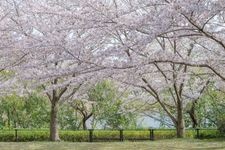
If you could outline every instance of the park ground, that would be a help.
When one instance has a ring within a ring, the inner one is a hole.
[[[13,142],[0,142],[0,150],[221,150],[225,149],[225,139],[209,140],[184,139],[173,139],[171,140],[147,141],[143,142],[101,142],[87,143],[83,142],[83,143],[61,142],[55,142],[57,143],[49,142],[17,142],[19,143]]]

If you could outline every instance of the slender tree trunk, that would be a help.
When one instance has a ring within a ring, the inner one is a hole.
[[[51,116],[50,120],[51,118],[50,123],[50,140],[53,141],[60,141],[58,129],[58,120],[57,116],[58,112],[58,102],[53,101],[51,107],[51,111],[50,118]]]
[[[85,116],[82,120],[83,130],[87,130],[86,122],[87,118],[86,120]]]
[[[7,112],[8,121],[7,119],[8,128],[10,128],[11,124],[10,122],[11,122],[9,109]]]
[[[181,138],[185,137],[185,125],[183,115],[183,111],[182,106],[179,102],[178,104],[177,111],[177,122],[176,126],[177,134],[177,138]]]
[[[192,104],[191,109],[187,111],[191,119],[192,123],[192,127],[195,128],[198,126],[198,122],[197,117],[195,111],[195,107],[197,102],[195,100]]]

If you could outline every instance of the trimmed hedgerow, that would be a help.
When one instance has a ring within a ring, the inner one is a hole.
[[[208,139],[213,138],[224,137],[224,136],[219,130],[207,129],[201,129],[203,130],[199,130],[199,137],[197,138],[204,139]]]
[[[119,140],[119,130],[94,130],[93,133],[93,137],[94,141],[112,141]]]
[[[17,132],[17,140],[15,137],[15,130],[0,130],[0,141],[8,142],[11,141],[16,141],[16,140],[21,142],[30,141],[48,141],[49,139],[49,130],[35,129],[30,130],[26,129],[18,129]],[[65,141],[76,142],[88,142],[89,140],[89,131],[80,130],[74,131],[69,131],[62,130],[59,132],[61,140]],[[93,133],[93,141],[119,141],[120,137],[120,133],[119,130],[94,130]],[[150,138],[150,131],[148,130],[124,130],[123,132],[123,136],[124,140],[149,140]],[[173,129],[155,129],[154,132],[154,138],[155,140],[166,139],[176,138],[176,131]],[[217,138],[223,136],[218,130],[213,129],[201,129],[199,132],[199,137],[197,137],[201,139],[210,138]],[[186,137],[189,138],[196,138],[196,134],[197,135],[195,130],[186,130]]]
[[[150,138],[150,131],[148,130],[125,130],[124,133],[124,140],[149,140]]]
[[[76,142],[88,142],[89,138],[89,132],[87,131],[80,130],[76,131],[60,131],[60,134],[59,132],[61,140],[65,141]]]
[[[13,130],[0,130],[0,141],[8,142],[16,140],[15,139],[15,131]]]

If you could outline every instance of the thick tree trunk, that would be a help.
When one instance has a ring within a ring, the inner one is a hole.
[[[51,114],[50,118],[51,116],[50,125],[50,140],[53,141],[60,141],[58,129],[58,120],[57,116],[58,112],[58,104],[57,102],[53,102],[51,108],[51,112],[50,116]]]
[[[183,119],[179,121],[178,121],[176,129],[177,131],[177,138],[181,138],[185,137],[185,130],[184,123],[184,119]]]
[[[183,116],[183,112],[182,105],[177,104],[179,105],[178,106],[177,113],[178,111],[177,116],[177,122],[176,126],[177,134],[177,138],[181,138],[185,137],[185,125]]]

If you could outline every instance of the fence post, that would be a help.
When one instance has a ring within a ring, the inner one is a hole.
[[[198,128],[196,128],[196,135],[197,133],[196,137],[199,138],[200,138],[200,134],[199,133],[200,129]]]
[[[93,129],[89,129],[89,142],[93,142]]]
[[[15,141],[18,142],[18,129],[15,129]]]
[[[153,141],[154,141],[154,129],[149,129],[150,133],[150,140]]]
[[[121,129],[119,130],[120,134],[120,140],[121,142],[124,141],[123,129]]]

